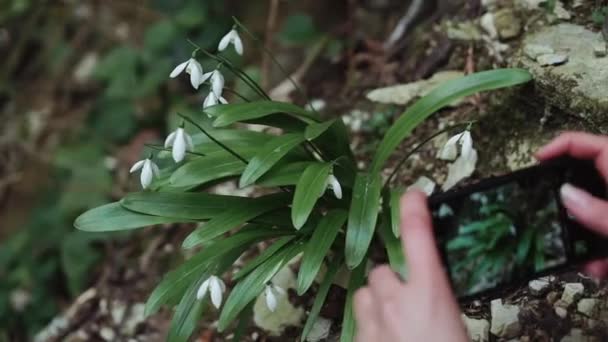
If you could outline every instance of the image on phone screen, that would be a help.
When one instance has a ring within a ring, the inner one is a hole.
[[[438,235],[453,287],[459,296],[467,296],[487,290],[503,283],[507,283],[531,274],[564,264],[567,260],[563,236],[564,232],[560,219],[560,210],[556,192],[561,182],[559,174],[545,174],[542,178],[530,177],[518,180],[442,203],[432,211],[437,230],[443,232]]]

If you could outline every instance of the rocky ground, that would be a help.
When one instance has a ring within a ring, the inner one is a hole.
[[[473,128],[474,144],[480,152],[480,161],[472,180],[517,169],[533,163],[532,152],[562,129],[580,129],[595,132],[608,132],[608,96],[608,58],[600,27],[590,21],[592,1],[557,2],[553,13],[539,7],[540,0],[499,1],[484,0],[479,6],[469,5],[440,21],[427,20],[421,23],[408,40],[408,48],[421,53],[404,60],[383,65],[384,56],[369,46],[353,54],[369,63],[364,72],[355,64],[345,74],[327,81],[321,92],[312,86],[320,81],[318,73],[332,75],[332,70],[345,67],[343,62],[322,66],[304,76],[303,81],[325,107],[322,111],[327,116],[341,114],[353,133],[353,146],[364,166],[374,143],[396,111],[427,91],[437,80],[467,72],[505,65],[519,66],[530,70],[535,78],[534,84],[517,89],[472,97],[443,111],[416,130],[413,138],[403,144],[403,154],[413,142],[446,125],[473,119],[479,120]],[[145,247],[134,247],[127,243],[114,245],[97,284],[78,298],[67,311],[39,335],[40,341],[161,341],[167,330],[170,312],[166,310],[144,319],[142,307],[147,295],[160,278],[179,246],[184,233],[174,234],[160,227],[136,234]],[[608,286],[574,271],[534,280],[517,288],[506,290],[497,298],[483,298],[462,304],[463,318],[473,341],[608,341]],[[273,314],[258,302],[254,308],[254,323],[247,335],[250,341],[295,341],[306,310],[313,300],[309,297],[297,297],[290,289],[280,299],[279,310]],[[437,148],[446,140],[443,136],[412,157],[397,179],[403,185],[411,184],[423,174],[440,184],[445,180],[446,164],[435,158]],[[338,283],[331,288],[328,302],[308,341],[333,341],[338,339],[344,291]],[[214,334],[214,312],[202,319],[197,341],[229,341],[231,337]],[[431,80],[371,91],[384,85],[393,86],[395,81],[384,76],[397,69],[411,81],[427,78]],[[274,281],[286,290],[293,287],[296,262],[283,271]],[[341,101],[331,101],[327,94],[343,86]],[[265,247],[259,244],[253,254]],[[230,186],[222,191],[234,191]]]

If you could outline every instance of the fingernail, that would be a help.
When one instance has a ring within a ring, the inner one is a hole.
[[[560,191],[561,198],[567,208],[569,206],[572,207],[584,207],[588,201],[588,194],[584,191],[568,183],[566,183],[561,186]]]

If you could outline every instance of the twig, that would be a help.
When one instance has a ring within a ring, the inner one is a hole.
[[[401,39],[401,37],[405,35],[418,15],[421,9],[423,4],[423,0],[413,0],[403,17],[399,21],[391,34],[384,44],[384,49],[388,51],[388,50],[392,48],[395,43]]]
[[[266,25],[265,39],[264,44],[269,50],[272,45],[272,38],[275,28],[279,4],[279,0],[270,0],[270,6],[269,13]],[[268,89],[270,85],[270,68],[271,62],[268,55],[264,54],[262,58],[262,63],[261,82],[262,88]]]

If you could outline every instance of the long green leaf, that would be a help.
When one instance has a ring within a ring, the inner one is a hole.
[[[378,228],[378,231],[384,243],[387,253],[390,267],[396,272],[401,275],[402,279],[405,280],[407,276],[407,266],[403,249],[400,239],[395,236],[390,227],[390,215],[384,214],[381,222]]]
[[[240,122],[268,116],[272,114],[284,113],[297,119],[309,123],[315,122],[316,118],[314,114],[301,108],[301,107],[288,103],[272,101],[254,101],[254,102],[231,104],[219,106],[215,106],[205,109],[206,113],[216,118],[213,124],[216,127],[224,127],[236,122]]]
[[[304,135],[306,139],[310,141],[315,139],[325,132],[333,125],[336,120],[337,119],[335,119],[327,121],[318,123],[313,123],[308,125],[305,130]]]
[[[300,177],[296,186],[291,213],[292,213],[292,221],[295,228],[299,229],[305,224],[313,209],[318,199],[322,196],[325,191],[327,186],[326,184],[331,168],[331,163],[313,163],[306,168]]]
[[[433,113],[456,100],[479,92],[508,87],[527,82],[532,78],[529,72],[523,69],[498,69],[471,74],[457,79],[451,80],[439,86],[430,93],[419,100],[405,111],[386,133],[378,148],[371,165],[371,173],[378,173],[381,169],[386,161],[401,141],[407,137],[415,127]]]
[[[300,341],[305,341],[312,328],[318,317],[329,291],[329,290],[338,271],[342,258],[335,257],[330,264],[326,273],[322,281],[316,294],[315,299],[308,315],[308,317],[303,329],[302,334]]]
[[[323,261],[335,239],[339,231],[346,221],[348,214],[346,211],[338,209],[329,212],[323,217],[314,231],[310,240],[306,245],[303,256],[302,261],[297,280],[297,291],[299,295],[305,293],[312,284],[318,273]]]
[[[77,229],[90,232],[101,232],[125,230],[144,227],[159,224],[186,222],[190,221],[185,219],[146,215],[128,210],[122,207],[119,202],[114,202],[90,210],[82,214],[75,220],[74,225]]]
[[[405,189],[399,188],[397,189],[391,189],[390,192],[389,202],[390,212],[390,217],[392,232],[395,237],[400,237],[400,199],[404,192]]]
[[[247,165],[243,172],[239,182],[239,187],[244,187],[252,184],[274,166],[282,158],[293,149],[302,143],[305,140],[302,133],[288,133],[274,138],[265,144],[259,151],[257,155],[253,157]]]
[[[263,214],[277,209],[286,206],[288,198],[288,194],[280,193],[257,198],[252,202],[234,205],[216,216],[207,222],[203,224],[189,235],[183,242],[182,246],[185,248],[191,248],[221,235]]]
[[[211,136],[237,152],[242,149],[253,146],[260,146],[272,138],[273,136],[265,133],[242,129],[209,129],[208,132]],[[220,146],[207,137],[209,136],[202,133],[192,135],[192,138],[195,152],[207,154],[212,153],[216,153],[225,150]]]
[[[217,215],[223,211],[235,205],[246,205],[255,201],[254,198],[218,195],[200,192],[194,193],[170,192],[138,192],[128,194],[119,202],[123,207],[129,210],[144,214],[167,217],[173,217],[192,220],[202,220],[209,219]]]
[[[352,342],[355,340],[356,324],[353,309],[353,299],[355,291],[365,283],[365,270],[366,266],[364,261],[361,264],[352,271],[347,290],[347,295],[341,333],[340,342]]]
[[[220,153],[218,154],[201,157],[195,159],[187,162],[173,173],[170,178],[170,184],[174,187],[191,187],[201,185],[211,181],[231,176],[236,176],[242,173],[245,168],[245,163],[229,153]]]
[[[295,234],[291,236],[285,236],[278,239],[267,248],[258,255],[235,274],[232,279],[235,281],[240,279],[248,274],[257,267],[264,262],[291,241],[295,238]]]
[[[165,275],[162,280],[157,286],[147,300],[145,312],[147,316],[157,312],[162,305],[175,303],[186,290],[189,285],[204,275],[208,277],[213,270],[213,266],[217,263],[217,258],[225,254],[247,249],[253,244],[268,239],[277,237],[278,231],[269,229],[265,227],[252,227],[249,229],[245,229],[227,238],[217,240],[217,241],[208,245],[200,252],[196,254],[178,267]]]
[[[281,165],[277,165],[270,170],[256,181],[256,184],[263,186],[270,187],[296,185],[299,178],[306,168],[314,162],[301,161]]]
[[[345,258],[347,266],[352,269],[359,265],[366,254],[374,233],[380,207],[381,179],[379,175],[359,173],[356,178],[351,203],[346,236],[345,254]]]
[[[225,330],[228,326],[248,304],[258,296],[263,290],[266,285],[279,270],[283,267],[294,257],[302,251],[303,245],[299,243],[292,243],[272,256],[250,273],[234,287],[224,306],[219,319],[218,329],[221,331]]]

